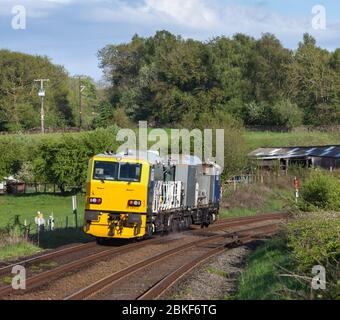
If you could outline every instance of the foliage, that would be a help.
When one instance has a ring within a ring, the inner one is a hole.
[[[135,35],[129,43],[116,45],[108,45],[99,52],[100,65],[109,84],[108,92],[112,105],[116,108],[123,108],[133,120],[147,120],[153,124],[170,126],[197,118],[203,113],[212,114],[220,110],[224,113],[230,113],[242,119],[246,124],[287,126],[291,128],[301,124],[330,124],[339,123],[339,95],[340,75],[337,60],[340,51],[330,52],[318,48],[314,39],[306,34],[296,53],[286,49],[274,35],[266,34],[257,40],[242,34],[236,34],[232,38],[218,37],[204,43],[190,39],[185,40],[166,31],[158,31],[153,37],[145,38]]]
[[[113,125],[117,125],[122,128],[130,128],[134,127],[132,122],[127,115],[125,110],[121,107],[115,108],[107,101],[102,101],[99,105],[98,109],[98,113],[97,115],[93,120],[92,126],[95,128],[101,127],[102,128],[106,128]]]
[[[39,126],[40,120],[40,101],[38,95],[39,85],[33,80],[48,77],[51,82],[45,83],[46,89],[46,96],[45,100],[46,108],[46,127],[68,126],[73,124],[72,112],[71,107],[67,99],[68,89],[68,75],[62,66],[53,65],[48,58],[40,56],[35,56],[4,50],[0,50],[0,68],[1,72],[0,83],[0,130],[24,130]]]
[[[303,123],[303,111],[296,105],[298,104],[293,103],[289,100],[281,100],[279,101],[278,101],[273,105],[272,110],[272,120],[274,124],[279,126],[283,126],[287,128],[292,128],[297,127]]]
[[[338,56],[338,51],[331,53],[316,46],[316,40],[306,33],[302,42],[300,42],[298,50],[295,52],[293,62],[288,65],[288,80],[287,95],[304,110],[305,123],[318,125],[323,124],[330,124],[339,123],[340,103],[339,105],[340,93],[339,65],[335,62]]]
[[[36,159],[37,174],[41,176],[45,175],[48,182],[55,184],[65,193],[65,186],[74,187],[74,191],[79,191],[84,184],[86,179],[88,159],[98,153],[113,149],[115,142],[115,135],[117,131],[117,127],[112,127],[108,129],[100,129],[77,136],[64,135],[57,141],[50,141],[46,139],[39,147],[38,152],[39,156],[39,160]]]
[[[77,189],[85,183],[88,157],[87,155],[87,151],[83,143],[76,138],[64,136],[59,143],[44,143],[39,149],[41,157],[44,161],[44,164],[42,168],[47,177],[49,182],[56,184],[62,192],[65,192],[65,186],[73,186]]]
[[[307,280],[307,284],[310,285],[312,268],[317,265],[323,266],[326,271],[326,290],[318,290],[316,298],[332,299],[339,298],[340,283],[339,282],[340,271],[339,267],[340,251],[340,217],[339,213],[321,212],[323,213],[303,214],[295,220],[287,224],[284,228],[284,233],[287,243],[288,248],[290,249],[295,260],[295,271],[293,277],[304,275]]]
[[[4,136],[0,138],[0,174],[2,177],[12,175],[25,181],[30,183],[35,182],[56,184],[64,192],[66,187],[74,187],[77,189],[81,188],[85,181],[86,176],[88,159],[94,155],[109,150],[115,150],[117,146],[116,139],[116,135],[118,130],[118,126],[112,126],[105,129],[97,129],[93,131],[75,134],[49,135],[35,137],[34,135],[22,135]]]
[[[321,213],[305,214],[300,216],[299,218],[287,224],[285,230],[288,246],[292,250],[293,254],[298,261],[300,271],[309,271],[315,265],[320,264],[326,266],[330,264],[334,264],[340,257],[340,215],[336,213],[329,213],[323,212]]]
[[[279,126],[289,128],[293,128],[298,126],[302,124],[303,118],[303,113],[301,109],[294,103],[289,100],[279,100],[273,104],[269,104],[262,102],[259,103],[253,102],[244,105],[241,109],[241,115],[247,125],[260,125]]]
[[[313,171],[310,176],[304,183],[302,190],[301,195],[303,202],[300,207],[305,210],[310,211],[317,209],[322,209],[340,211],[340,181],[338,178],[334,177],[328,173],[321,171]]]
[[[13,139],[5,137],[0,140],[0,174],[2,177],[12,175],[16,173],[20,170],[23,159],[25,157],[26,147],[21,141],[17,139]]]
[[[231,114],[223,112],[222,110],[217,110],[211,113],[203,112],[194,116],[187,115],[182,119],[181,126],[185,128],[193,129],[197,128],[201,130],[210,129],[214,130],[220,129],[224,129],[224,176],[228,177],[233,174],[237,174],[243,170],[247,164],[245,143],[242,136],[243,132],[242,123],[238,120],[234,118]],[[216,147],[213,142],[213,153],[216,153]]]
[[[68,92],[68,100],[72,107],[72,116],[74,120],[74,124],[77,126],[80,126],[80,85],[84,88],[81,92],[82,104],[82,128],[90,128],[95,115],[98,110],[100,101],[99,92],[93,79],[84,75],[82,76],[69,77],[68,82],[69,91]]]
[[[293,261],[283,240],[279,238],[267,241],[253,252],[247,259],[245,270],[240,275],[238,279],[238,289],[235,298],[241,300],[274,300],[289,299],[291,298],[289,294],[282,294],[287,288],[296,294],[303,289],[299,282],[290,277],[280,277],[279,275],[283,268],[287,269],[293,267]]]
[[[238,290],[235,298],[240,299],[253,299],[257,300],[270,299],[339,299],[339,285],[340,231],[340,214],[324,213],[315,214],[303,214],[282,227],[281,234],[273,239],[267,241],[248,257],[245,269],[241,274],[238,280]],[[316,265],[323,265],[326,270],[326,290],[311,290],[311,284],[313,275],[312,268]]]

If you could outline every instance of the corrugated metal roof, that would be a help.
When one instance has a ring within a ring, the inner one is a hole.
[[[294,158],[317,157],[340,158],[340,145],[335,145],[331,146],[322,146],[300,147],[293,147],[271,148],[260,148],[253,151],[248,154],[251,157],[262,159],[266,159],[289,158]]]

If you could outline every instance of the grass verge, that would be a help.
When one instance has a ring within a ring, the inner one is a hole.
[[[15,215],[20,215],[20,221],[22,222],[26,219],[28,224],[31,223],[34,228],[34,219],[38,211],[44,214],[44,218],[46,219],[53,213],[55,220],[56,227],[65,227],[65,223],[66,217],[68,217],[70,226],[74,224],[74,216],[72,212],[72,196],[67,196],[44,194],[29,194],[25,195],[18,195],[20,196],[6,195],[0,196],[0,228],[6,226],[13,219]],[[78,219],[81,224],[82,222],[82,213],[84,212],[85,202],[83,195],[77,195]]]
[[[284,273],[283,268],[288,269],[293,264],[293,260],[283,240],[279,239],[273,239],[266,242],[249,256],[247,260],[246,268],[241,274],[238,280],[238,291],[234,298],[240,300],[275,300],[290,299],[285,293],[291,290],[295,292],[301,290],[301,286],[294,278],[282,277],[278,274]]]
[[[0,261],[3,262],[14,260],[23,256],[28,256],[39,252],[43,250],[42,249],[29,242],[21,242],[23,243],[5,245],[4,247],[0,247]]]

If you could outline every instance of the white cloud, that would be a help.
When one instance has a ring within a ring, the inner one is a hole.
[[[47,16],[53,13],[57,9],[63,6],[71,4],[80,0],[19,0],[15,1],[11,0],[0,0],[0,15],[6,16],[11,14],[11,10],[15,5],[19,5],[24,6],[27,12],[28,17],[39,18],[37,17]]]
[[[218,26],[220,19],[218,12],[204,0],[144,0],[140,3],[136,5],[117,0],[106,1],[97,0],[97,6],[86,16],[90,19],[97,22],[125,22],[139,24],[148,24],[152,25],[159,24],[165,24],[181,26],[192,28],[207,29]]]
[[[219,23],[219,14],[204,1],[200,0],[189,0],[185,1],[179,0],[174,0],[170,1],[166,0],[145,0],[145,6],[141,8],[146,14],[153,15],[157,15],[165,20],[172,21],[178,24],[195,28],[217,27]]]
[[[26,7],[28,16],[32,18],[51,15],[68,6],[76,5],[74,15],[88,23],[119,23],[124,28],[129,27],[137,32],[144,30],[168,29],[183,35],[204,39],[222,34],[229,35],[239,32],[257,36],[264,32],[274,33],[280,39],[289,45],[297,44],[304,32],[309,32],[317,36],[317,40],[324,40],[329,43],[339,40],[340,29],[339,25],[340,21],[328,21],[326,31],[314,31],[311,26],[312,16],[310,11],[301,16],[285,15],[269,10],[265,2],[254,4],[241,4],[237,1],[224,3],[218,0],[16,0],[0,0],[0,15],[10,15],[11,9],[17,1]]]
[[[339,31],[338,24],[329,22],[325,31],[321,32],[317,32],[313,30],[311,25],[312,17],[311,13],[307,11],[305,16],[287,16],[268,10],[265,3],[250,5],[245,5],[237,4],[236,1],[223,5],[216,0],[171,0],[141,0],[136,4],[128,1],[116,0],[97,0],[96,5],[91,12],[85,13],[85,17],[91,21],[112,23],[125,23],[143,27],[147,26],[156,29],[172,27],[180,32],[188,35],[192,34],[206,36],[214,36],[223,34],[227,35],[231,35],[237,32],[241,32],[255,36],[259,36],[265,32],[274,33],[277,37],[290,44],[296,43],[300,40],[304,32],[308,32],[317,35],[318,39],[324,39],[326,40],[339,38]]]

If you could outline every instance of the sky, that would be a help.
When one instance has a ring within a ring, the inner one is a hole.
[[[287,48],[295,49],[302,38],[303,33],[310,32],[317,40],[318,45],[329,50],[333,50],[340,46],[340,1],[336,0],[213,0],[0,0],[0,48],[34,54],[45,55],[51,58],[53,63],[64,65],[70,75],[83,74],[89,75],[98,81],[103,76],[98,64],[97,52],[106,45],[128,42],[135,33],[141,36],[151,36],[158,30],[166,29],[185,38],[190,38],[205,41],[221,35],[231,36],[238,31],[259,38],[262,33],[270,32],[276,35]],[[25,29],[13,29],[12,22],[23,23],[16,18],[15,6],[21,5],[26,11]]]

